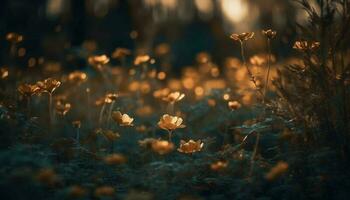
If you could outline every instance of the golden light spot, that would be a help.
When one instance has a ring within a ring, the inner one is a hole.
[[[21,57],[25,56],[26,54],[26,49],[22,47],[18,49],[18,56]]]
[[[197,86],[194,90],[196,96],[203,96],[204,94],[204,89],[202,87],[198,86]]]
[[[164,80],[166,77],[166,73],[164,72],[160,72],[157,74],[157,78],[160,80]]]
[[[230,99],[230,95],[226,93],[223,95],[223,99],[227,101]]]
[[[34,67],[36,64],[36,59],[32,57],[28,60],[28,67]]]

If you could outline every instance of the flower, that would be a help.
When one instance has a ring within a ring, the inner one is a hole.
[[[287,172],[285,171],[287,171],[289,167],[288,163],[287,163],[283,161],[279,161],[275,166],[271,168],[269,172],[265,175],[265,178],[270,181],[271,181],[279,177],[285,173]]]
[[[129,49],[123,48],[116,48],[112,54],[112,58],[114,58],[118,59],[126,57],[126,56],[131,55],[131,51]]]
[[[11,32],[6,35],[6,40],[7,40],[12,43],[18,43],[22,41],[23,41],[23,36],[17,33]]]
[[[40,88],[35,84],[23,84],[19,85],[18,89],[17,89],[20,94],[24,96],[29,97],[33,95],[38,93],[40,90]]]
[[[266,30],[262,30],[262,34],[266,36],[268,39],[272,39],[276,36],[277,32],[275,31],[273,31],[270,29]]]
[[[293,47],[295,49],[301,51],[309,51],[307,50],[313,51],[317,50],[320,46],[320,42],[312,41],[296,41]]]
[[[178,92],[173,92],[167,95],[168,96],[161,98],[165,101],[170,102],[168,103],[173,103],[177,102],[181,100],[185,97],[185,94]]]
[[[72,124],[73,127],[79,129],[81,126],[81,121],[79,120],[75,120],[77,121],[73,121]]]
[[[70,110],[71,106],[71,104],[67,103],[63,103],[60,101],[59,100],[56,104],[56,107],[55,107],[58,114],[63,116],[67,114],[66,113]]]
[[[85,189],[82,187],[78,185],[74,185],[70,187],[69,190],[69,196],[73,198],[80,198],[84,197],[87,193],[86,189]]]
[[[120,126],[133,126],[132,122],[133,122],[134,119],[132,118],[127,114],[123,114],[119,111],[116,111],[112,113],[112,118],[118,123],[119,123]]]
[[[46,92],[52,94],[61,84],[61,82],[56,80],[52,78],[48,78],[43,81],[39,81],[35,84],[44,92]]]
[[[4,79],[8,77],[9,73],[8,69],[4,68],[0,68],[0,79]]]
[[[118,94],[112,93],[108,93],[105,97],[105,103],[112,103],[112,102],[117,100],[118,96]]]
[[[161,155],[163,155],[171,152],[174,148],[174,144],[168,141],[164,140],[153,140],[151,144],[152,150],[160,154]]]
[[[112,186],[99,186],[101,187],[96,188],[94,193],[95,195],[95,196],[99,197],[114,196],[115,190]]]
[[[158,126],[162,129],[169,131],[172,131],[178,128],[184,128],[185,126],[186,125],[182,125],[183,119],[180,117],[175,116],[171,116],[167,114],[166,114],[164,115],[163,115],[158,123]]]
[[[109,165],[116,165],[125,163],[127,160],[122,154],[114,153],[109,155],[108,155],[104,158],[104,162]]]
[[[139,140],[138,142],[139,146],[144,148],[148,148],[148,149],[152,148],[152,143],[157,140],[153,138],[146,138],[142,140]]]
[[[227,168],[228,164],[228,161],[219,161],[212,163],[210,166],[211,170],[216,171],[220,171],[226,168]]]
[[[231,34],[230,38],[236,41],[240,41],[241,42],[246,41],[252,38],[253,38],[254,34],[254,32],[244,32],[240,34]]]
[[[201,140],[196,141],[190,140],[187,142],[183,140],[180,141],[180,146],[177,150],[182,153],[190,154],[201,151],[201,150],[203,147],[204,143],[201,142]]]
[[[136,57],[134,61],[134,65],[140,65],[140,64],[148,62],[150,60],[150,56],[148,55],[140,55]]]
[[[236,110],[240,108],[241,106],[241,104],[237,101],[229,101],[228,103],[228,107],[232,110]]]
[[[87,81],[87,74],[83,72],[79,71],[73,71],[75,72],[71,72],[68,76],[68,80],[75,83],[80,83],[85,81],[86,79]]]
[[[45,184],[51,186],[55,185],[59,180],[59,178],[55,171],[53,169],[47,168],[42,168],[44,169],[39,169],[41,170],[37,173],[36,178],[40,183]]]
[[[107,131],[103,131],[103,135],[110,141],[114,141],[118,139],[119,137],[120,139],[120,134],[116,132],[114,132],[111,130],[105,130]]]
[[[99,66],[104,65],[108,63],[110,59],[104,54],[102,55],[100,55],[90,56],[88,59],[89,64],[95,66]]]

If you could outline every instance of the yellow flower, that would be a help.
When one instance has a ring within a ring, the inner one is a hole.
[[[117,100],[118,96],[118,94],[112,93],[108,93],[105,97],[105,103],[112,103],[112,102]]]
[[[90,56],[88,59],[89,64],[95,66],[104,65],[108,63],[109,62],[109,58],[104,54],[102,55],[100,55]]]
[[[140,65],[140,64],[148,62],[150,60],[150,56],[148,55],[140,55],[136,57],[134,61],[134,65]]]
[[[229,101],[228,103],[228,107],[232,110],[236,110],[240,108],[241,106],[241,104],[237,101]]]
[[[151,144],[152,150],[160,154],[161,155],[163,155],[171,152],[174,148],[174,144],[168,141],[164,140],[153,140]]]
[[[262,30],[262,34],[266,36],[268,39],[272,39],[276,36],[277,32],[275,31],[273,31],[270,29],[266,30]]]
[[[84,82],[87,78],[87,74],[83,72],[79,71],[73,71],[75,72],[71,72],[68,76],[68,80],[75,83],[79,83]]]
[[[169,103],[173,103],[177,102],[181,100],[185,97],[185,94],[178,92],[173,92],[171,93],[165,97],[163,97],[163,100],[169,102]]]
[[[183,140],[180,141],[180,146],[177,150],[182,153],[190,154],[201,151],[202,147],[203,149],[204,143],[201,142],[201,140],[196,141],[190,140],[187,142]]]
[[[152,143],[157,140],[153,138],[146,138],[142,140],[139,140],[138,142],[139,146],[145,148],[151,149],[152,147]]]
[[[134,119],[132,118],[127,114],[123,114],[119,111],[116,111],[112,113],[112,118],[118,123],[119,123],[120,126],[133,126],[132,122],[133,122]]]
[[[240,41],[241,42],[246,41],[252,38],[253,38],[254,34],[254,32],[244,32],[240,34],[233,34],[229,37],[232,39],[236,41]]]
[[[22,41],[23,41],[23,36],[17,33],[11,32],[6,35],[6,40],[8,40],[10,42],[14,43],[18,43]]]
[[[293,47],[295,49],[301,51],[309,51],[307,50],[313,51],[317,50],[320,46],[320,42],[312,41],[296,41]]]
[[[24,96],[29,97],[33,95],[38,93],[40,90],[40,89],[37,85],[33,84],[34,85],[30,84],[21,84],[18,88],[19,93]]]
[[[48,78],[43,81],[38,81],[36,84],[43,92],[52,93],[61,85],[61,82],[56,80],[52,78]]]
[[[186,125],[182,125],[183,119],[180,117],[175,116],[171,116],[167,114],[166,114],[164,115],[163,115],[158,123],[158,126],[162,129],[169,131],[172,131],[178,128],[184,128],[185,126]]]
[[[112,58],[114,58],[118,59],[126,57],[126,56],[131,55],[131,51],[129,49],[123,48],[116,48],[112,54]]]
[[[116,132],[114,132],[110,130],[105,130],[107,131],[103,131],[103,135],[110,141],[114,141],[118,139],[119,137],[120,139],[120,134]]]
[[[60,101],[59,100],[56,104],[56,108],[57,114],[64,116],[69,111],[71,107],[71,104],[67,103],[63,103]]]

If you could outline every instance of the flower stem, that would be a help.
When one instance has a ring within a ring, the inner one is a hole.
[[[171,141],[172,135],[172,131],[168,131],[168,137],[170,143]]]
[[[53,118],[52,103],[52,93],[49,93],[49,120],[50,126],[51,126],[53,122]]]
[[[269,78],[271,65],[270,63],[271,61],[270,62],[271,56],[270,40],[268,37],[267,42],[268,54],[267,61],[268,69],[266,77],[264,91],[263,96],[264,94],[263,98],[264,96],[263,100],[263,104],[266,100],[266,94],[268,87]]]
[[[260,134],[261,133],[257,132],[255,145],[254,148],[253,154],[251,158],[251,164],[250,173],[250,177],[253,173],[253,170],[255,162],[256,154],[257,156],[257,151],[259,143],[260,138]]]
[[[106,105],[106,103],[104,102],[102,107],[101,108],[99,116],[99,125],[101,128],[102,124],[102,121],[103,115]]]

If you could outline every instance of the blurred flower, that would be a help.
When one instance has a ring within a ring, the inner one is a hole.
[[[111,130],[106,130],[102,132],[105,137],[110,141],[114,141],[118,139],[119,137],[120,139],[120,134],[116,132],[114,132]]]
[[[244,32],[240,34],[231,34],[230,38],[236,41],[240,41],[241,42],[246,41],[252,38],[253,38],[254,34],[254,32]]]
[[[52,94],[61,84],[61,82],[56,80],[52,78],[48,78],[43,81],[39,81],[35,84],[44,92],[46,92]]]
[[[185,126],[186,125],[182,125],[183,119],[180,117],[175,116],[171,116],[167,114],[166,114],[164,115],[163,115],[158,123],[158,126],[162,129],[169,131],[172,131],[178,128],[184,128]]]
[[[144,116],[149,116],[154,112],[153,108],[149,105],[145,105],[141,107],[136,110],[136,114],[139,116],[146,117]]]
[[[175,147],[174,144],[168,141],[164,140],[153,140],[151,146],[153,151],[154,151],[160,154],[161,155],[163,155],[171,152],[174,148]]]
[[[148,62],[150,60],[150,56],[148,55],[139,55],[135,58],[134,63],[134,65],[140,65],[140,64]]]
[[[163,97],[163,100],[167,102],[172,103],[172,104],[181,100],[185,97],[185,94],[178,92],[173,92],[168,95],[169,96]]]
[[[24,96],[29,97],[40,92],[40,88],[35,84],[31,85],[33,84],[21,84],[20,86],[19,84],[18,90],[20,94]]]
[[[267,61],[265,57],[259,55],[255,55],[253,56],[249,59],[251,64],[254,65],[260,66],[266,63]]]
[[[168,88],[162,88],[164,89],[159,89],[154,91],[153,94],[154,97],[160,99],[167,96],[170,92],[170,89]]]
[[[96,195],[94,196],[101,197],[110,197],[114,196],[115,193],[115,189],[111,186],[101,186],[97,188],[96,187],[94,194]]]
[[[87,193],[86,189],[85,189],[82,187],[78,185],[73,185],[75,186],[71,186],[69,189],[69,193],[68,193],[71,198],[80,198],[84,197]]]
[[[170,48],[169,44],[165,43],[160,43],[162,44],[157,45],[155,49],[155,54],[158,56],[162,56],[168,54],[170,50]]]
[[[71,107],[71,104],[67,103],[63,103],[60,101],[59,100],[56,104],[56,108],[55,106],[57,114],[64,116],[69,111]]]
[[[201,142],[201,140],[196,141],[190,140],[187,142],[183,140],[180,141],[180,146],[177,150],[182,153],[190,154],[201,151],[201,150],[203,147],[204,143]]]
[[[109,155],[108,155],[104,158],[104,162],[109,165],[117,165],[125,163],[127,160],[122,154],[114,153]]]
[[[102,55],[100,55],[90,56],[88,59],[89,64],[93,66],[97,67],[97,69],[101,70],[102,65],[104,65],[108,63],[110,59],[104,54]]]
[[[126,114],[122,114],[120,111],[116,111],[112,113],[112,118],[118,123],[119,123],[120,126],[133,126],[132,122],[133,122],[134,119],[130,117],[128,117],[130,116]]]
[[[112,54],[112,58],[119,59],[123,58],[129,55],[131,55],[131,51],[129,49],[123,48],[116,48]]]
[[[211,58],[211,56],[206,52],[201,52],[197,54],[196,57],[196,61],[200,64],[204,64],[210,62]]]
[[[138,142],[139,146],[145,148],[151,149],[152,147],[152,143],[158,139],[150,138],[146,138],[142,140],[139,140]]]
[[[87,80],[87,76],[86,73],[79,71],[73,71],[75,72],[71,72],[68,76],[68,80],[74,83],[81,83]]]
[[[81,126],[81,121],[79,120],[74,121],[72,122],[72,126],[75,128],[80,128]]]
[[[312,41],[296,41],[293,47],[295,49],[301,51],[309,51],[307,50],[313,51],[317,50],[320,46],[320,42]]]
[[[6,35],[6,40],[7,40],[12,43],[18,43],[22,41],[23,41],[23,36],[17,33],[11,32]]]
[[[210,166],[211,170],[216,171],[221,171],[227,168],[228,164],[228,161],[219,161],[212,163]]]
[[[268,39],[272,39],[276,36],[277,32],[275,31],[273,31],[270,29],[266,30],[262,30],[262,34],[268,38]]]
[[[228,103],[228,107],[232,110],[236,110],[240,108],[241,106],[241,104],[237,101],[229,101]]]
[[[46,185],[51,186],[55,185],[58,181],[59,179],[57,175],[53,169],[47,168],[43,168],[45,169],[42,169],[37,173],[36,178],[39,182]]]
[[[288,163],[284,162],[285,161],[281,161],[279,162],[275,165],[275,166],[271,168],[269,172],[266,174],[265,178],[270,181],[274,180],[282,175],[287,171],[289,167]]]
[[[112,103],[112,102],[117,100],[118,96],[118,94],[112,93],[108,93],[105,97],[105,103]]]
[[[0,68],[0,78],[3,79],[7,78],[9,74],[9,73],[8,69],[4,68]]]

